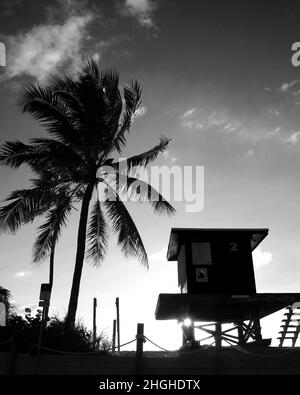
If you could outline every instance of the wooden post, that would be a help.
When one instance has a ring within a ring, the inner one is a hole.
[[[215,370],[216,374],[221,374],[221,359],[222,339],[222,324],[218,322],[217,322],[215,326]]]
[[[243,328],[241,324],[241,322],[237,322],[239,323],[236,323],[238,332],[238,344],[241,345],[245,344],[245,340]]]
[[[39,373],[40,362],[41,354],[42,341],[44,326],[45,328],[46,316],[46,308],[47,302],[44,302],[43,307],[41,319],[40,324],[39,333],[38,346],[38,350],[36,364],[36,375],[40,374]]]
[[[116,337],[116,321],[114,318],[113,323],[113,329],[112,344],[112,351],[113,355],[115,353]]]
[[[262,339],[261,329],[260,322],[259,318],[255,318],[253,321],[254,331],[255,337],[255,341],[261,341]]]
[[[97,304],[97,300],[94,296],[93,301],[93,349],[95,352],[96,346],[97,333],[96,320],[96,314]]]
[[[222,328],[221,323],[217,322],[215,326],[215,343],[216,349],[220,349],[221,348],[222,338],[221,339],[222,333]]]
[[[137,326],[137,333],[136,337],[137,341],[136,346],[136,373],[137,375],[142,373],[142,371],[143,365],[142,367],[143,361],[143,353],[144,333],[144,324],[142,323],[138,323]]]
[[[119,297],[117,297],[116,300],[116,309],[117,317],[116,321],[117,327],[117,341],[118,353],[120,353],[120,320],[119,303]]]

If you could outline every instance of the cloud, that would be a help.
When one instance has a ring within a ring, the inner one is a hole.
[[[167,261],[167,248],[164,247],[159,251],[152,253],[149,257],[149,262],[156,262]]]
[[[233,119],[228,115],[226,111],[209,110],[203,106],[198,108],[193,108],[189,109],[182,113],[179,117],[181,125],[185,130],[194,131],[201,131],[205,132],[212,128],[216,129],[220,132],[231,133],[236,131],[240,129],[241,123]]]
[[[51,74],[56,72],[63,67],[74,67],[80,60],[82,47],[87,36],[87,27],[95,17],[89,12],[82,15],[72,15],[63,22],[54,24],[48,23],[35,26],[26,32],[21,32],[14,36],[7,36],[5,41],[8,49],[8,55],[6,72],[4,77],[7,79],[19,76],[25,74],[35,77],[38,81],[44,81]]]
[[[294,145],[297,143],[300,135],[300,131],[296,131],[298,132],[294,132],[289,138],[285,140],[286,143],[290,143]]]
[[[184,112],[184,113],[179,117],[183,120],[190,117],[195,111],[195,108],[191,108],[193,109],[190,109]]]
[[[32,272],[30,271],[21,271],[14,273],[14,276],[18,278],[28,277],[32,275]]]
[[[205,129],[205,126],[203,122],[203,117],[201,117],[201,113],[199,116],[199,110],[195,108],[191,108],[182,113],[179,117],[182,128],[189,131],[200,131]]]
[[[143,117],[146,113],[147,112],[147,108],[143,106],[139,107],[136,111],[134,116],[135,118],[139,118]]]
[[[259,247],[253,251],[253,261],[255,266],[258,267],[264,266],[269,264],[271,263],[273,258],[272,253],[268,251],[264,251]]]
[[[153,13],[157,6],[152,0],[126,0],[120,10],[123,15],[130,16],[136,18],[139,24],[143,27],[151,28],[155,27],[153,19]]]
[[[254,153],[254,150],[253,149],[249,149],[246,153],[246,157],[248,158],[253,157]]]
[[[298,141],[300,134],[295,133],[287,139],[288,133],[286,115],[274,108],[268,107],[265,113],[264,109],[254,120],[253,117],[245,117],[242,119],[238,116],[225,108],[215,109],[208,106],[194,106],[180,113],[178,119],[181,128],[186,131],[203,133],[208,132],[211,134],[217,134],[229,135],[236,139],[248,143],[255,144],[273,142],[279,144],[290,143],[294,144]],[[253,157],[253,150],[247,150],[246,157]]]
[[[133,117],[133,122],[135,122],[135,120],[141,118],[146,114],[147,110],[147,108],[143,106],[141,107],[139,107],[136,111]]]
[[[165,150],[162,155],[163,155],[164,158],[169,161],[173,164],[177,161],[177,158],[176,157],[172,157],[170,153],[170,150]]]
[[[286,92],[290,91],[290,89],[300,82],[300,80],[294,80],[289,83],[287,82],[282,84],[279,89],[280,92]]]

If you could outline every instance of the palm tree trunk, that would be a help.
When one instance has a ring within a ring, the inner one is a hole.
[[[54,259],[56,243],[54,242],[51,249],[50,259],[49,266],[49,283],[52,289],[54,274]],[[54,237],[55,238],[56,234]]]
[[[65,332],[68,333],[75,323],[75,320],[78,302],[79,291],[83,265],[85,253],[86,235],[87,221],[88,219],[89,205],[92,195],[94,186],[93,184],[89,184],[86,189],[83,199],[81,209],[80,217],[77,240],[77,248],[75,266],[72,285],[70,298],[69,303],[68,310],[65,323]]]
[[[56,243],[55,241],[57,234],[57,230],[56,230],[54,235],[53,236],[54,240],[51,249],[49,267],[49,277],[50,293],[49,304],[45,307],[46,311],[45,314],[46,320],[48,319],[49,315],[49,311],[51,298],[52,290],[54,275],[54,260]]]

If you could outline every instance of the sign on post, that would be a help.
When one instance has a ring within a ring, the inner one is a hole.
[[[39,303],[39,307],[45,307],[49,305],[50,298],[51,294],[51,285],[48,283],[44,283],[42,284],[41,285],[40,295],[39,299],[40,299]]]

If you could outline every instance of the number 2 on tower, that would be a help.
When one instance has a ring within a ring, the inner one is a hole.
[[[233,252],[238,252],[238,244],[235,242],[231,242],[230,245],[230,251]]]

